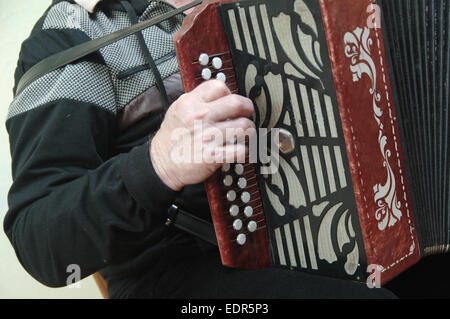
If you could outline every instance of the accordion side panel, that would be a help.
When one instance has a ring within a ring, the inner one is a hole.
[[[270,267],[269,245],[264,216],[261,206],[258,202],[259,194],[256,185],[252,185],[251,181],[255,174],[253,166],[247,163],[239,168],[238,164],[226,164],[209,178],[205,184],[222,261],[225,266],[244,269],[255,269]],[[234,70],[226,37],[221,26],[216,8],[219,3],[227,2],[231,0],[211,0],[205,1],[186,17],[181,29],[174,35],[174,41],[180,72],[186,92],[192,91],[199,85],[206,80],[202,74],[203,70],[209,70],[211,79],[221,72],[226,78],[225,82],[231,92],[236,93],[237,91],[234,79]],[[248,217],[248,211],[237,205],[242,205],[241,198],[244,193],[251,194],[252,198],[245,207],[252,209],[253,216]],[[222,65],[217,70],[212,64],[212,58],[220,59]],[[237,184],[238,178],[245,178],[248,185],[239,188]],[[245,230],[251,222],[256,223],[257,228],[250,233]],[[238,244],[237,239],[240,234],[246,234],[245,244]],[[236,231],[234,227],[236,220],[242,221],[242,229]],[[201,62],[199,57],[205,54],[209,55],[209,61]],[[242,172],[234,173],[242,168]],[[229,197],[231,191],[234,198]]]
[[[404,161],[401,149],[399,132],[390,82],[387,62],[380,24],[379,7],[370,0],[320,0],[328,45],[347,150],[368,264],[381,266],[381,282],[385,283],[420,260],[419,248],[409,196]]]

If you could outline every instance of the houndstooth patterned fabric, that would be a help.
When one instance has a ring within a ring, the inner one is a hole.
[[[14,100],[9,108],[8,119],[38,107],[51,102],[63,99],[67,99],[94,104],[107,110],[114,113],[116,112],[116,104],[114,98],[114,88],[111,81],[109,71],[107,67],[103,65],[87,62],[84,62],[72,65],[67,65],[65,68],[56,70],[38,79],[25,88]]]
[[[116,42],[99,50],[103,57],[110,74],[110,80],[113,86],[112,94],[115,101],[115,112],[125,107],[128,103],[147,89],[155,84],[156,80],[151,70],[141,71],[123,79],[118,79],[118,74],[129,69],[147,64],[136,36],[136,34]],[[96,12],[93,18],[87,11],[78,5],[67,2],[60,2],[50,9],[43,24],[43,30],[54,29],[76,29],[83,32],[92,39],[98,38],[111,33],[130,26],[131,22],[126,13],[114,10],[109,18],[102,12]],[[174,53],[173,36],[182,24],[182,17],[178,16],[159,25],[148,28],[143,31],[144,38],[154,61]],[[37,107],[35,100],[56,100],[67,96],[68,92],[63,90],[59,91],[52,89],[52,96],[42,96],[43,89],[35,96],[31,96],[26,89],[15,99],[10,109],[8,118],[29,110],[31,105]],[[72,82],[79,77],[88,77],[88,72],[92,77],[91,68],[83,75],[69,73],[76,68],[66,68],[64,72],[56,71],[44,77],[46,85],[50,84],[48,79],[59,80],[54,77],[58,74],[71,82],[66,89],[72,89],[73,95],[82,96],[87,94],[79,90],[75,91],[79,84]],[[139,19],[141,21],[160,15],[172,10],[172,7],[163,2],[153,1]],[[178,66],[176,55],[157,65],[163,79],[177,72]],[[110,96],[99,95],[96,99],[99,106],[109,105],[106,109],[110,110]],[[92,87],[84,87],[88,91],[92,91],[99,86],[91,81]],[[44,80],[40,79],[31,85],[31,89]],[[33,101],[24,98],[25,95]]]

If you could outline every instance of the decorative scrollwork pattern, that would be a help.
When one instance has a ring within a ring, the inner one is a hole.
[[[392,152],[387,148],[388,139],[384,134],[384,127],[381,119],[383,112],[378,104],[381,100],[381,96],[377,91],[377,72],[374,61],[371,56],[371,45],[374,43],[370,37],[370,29],[366,27],[363,29],[358,27],[352,32],[346,33],[344,37],[346,56],[351,59],[351,64],[350,69],[353,75],[353,81],[357,82],[362,79],[364,73],[370,78],[372,85],[369,91],[373,98],[372,100],[374,116],[379,128],[379,132],[378,141],[383,159],[383,165],[386,169],[387,173],[387,181],[383,184],[378,184],[374,185],[374,201],[378,207],[375,213],[375,217],[378,222],[378,228],[382,231],[389,227],[393,226],[402,218],[401,205],[397,198],[396,189],[396,178],[389,161]]]

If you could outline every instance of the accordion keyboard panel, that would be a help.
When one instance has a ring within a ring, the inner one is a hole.
[[[210,178],[205,183],[218,242],[223,264],[230,267],[245,269],[256,269],[270,266],[269,244],[264,213],[256,177],[255,167],[248,159],[243,163],[226,163]],[[192,14],[186,18],[182,28],[174,38],[178,61],[185,91],[189,92],[204,81],[215,79],[225,82],[232,93],[238,93],[235,71],[227,41],[219,20],[216,7],[221,1],[210,1],[196,8]]]

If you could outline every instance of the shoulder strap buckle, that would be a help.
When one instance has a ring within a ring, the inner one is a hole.
[[[172,205],[168,211],[168,217],[165,224],[168,227],[173,226],[188,233],[201,239],[213,245],[218,246],[215,230],[213,224],[209,222],[180,209],[176,205]]]

